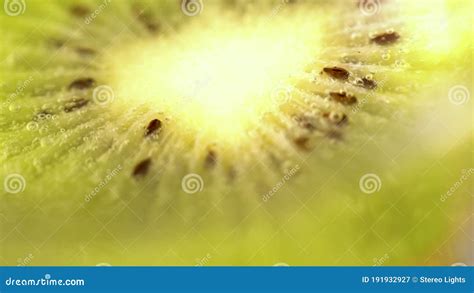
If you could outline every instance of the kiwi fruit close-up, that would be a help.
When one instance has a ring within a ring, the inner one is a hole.
[[[129,0],[4,0],[0,18],[0,206],[0,264],[5,265],[292,265],[473,265],[473,138],[473,2],[469,0],[440,1],[364,0],[355,1],[285,0]]]

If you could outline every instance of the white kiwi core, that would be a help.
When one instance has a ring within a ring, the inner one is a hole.
[[[264,113],[273,111],[282,103],[291,99],[292,90],[291,79],[303,73],[304,67],[317,58],[320,47],[318,22],[314,15],[304,13],[305,18],[296,13],[293,17],[269,17],[244,21],[221,17],[219,21],[202,21],[165,36],[136,43],[113,53],[112,57],[114,86],[118,97],[126,103],[145,103],[174,117],[188,128],[214,139],[234,142],[245,138]]]

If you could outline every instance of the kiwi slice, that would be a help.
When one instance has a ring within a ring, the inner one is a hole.
[[[472,246],[472,128],[472,6],[471,1],[343,1],[199,1],[195,0],[175,1],[11,1],[5,0],[4,11],[0,15],[0,31],[3,41],[0,50],[0,176],[3,186],[0,199],[1,265],[274,265],[446,265],[473,262],[468,253]]]

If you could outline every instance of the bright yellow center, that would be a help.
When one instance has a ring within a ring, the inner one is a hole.
[[[320,45],[318,21],[307,12],[305,17],[298,14],[291,17],[276,16],[260,17],[256,20],[234,20],[230,17],[217,17],[219,21],[199,21],[171,36],[134,44],[113,55],[117,65],[114,69],[116,83],[115,88],[120,98],[147,104],[170,115],[187,127],[213,139],[226,140],[241,139],[248,131],[254,127],[263,113],[271,111],[287,100],[291,99],[292,89],[290,79],[303,73],[305,65],[317,59]]]

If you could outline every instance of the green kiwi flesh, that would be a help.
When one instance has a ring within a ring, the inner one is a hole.
[[[30,0],[22,16],[0,15],[0,32],[3,41],[0,50],[0,178],[4,184],[0,192],[0,265],[21,265],[29,257],[28,265],[207,265],[271,265],[282,262],[291,265],[443,265],[473,262],[459,247],[472,240],[472,155],[472,62],[472,28],[470,1],[443,2],[448,29],[455,29],[460,40],[448,41],[448,50],[436,50],[442,36],[422,30],[435,8],[421,8],[406,1],[383,1],[377,14],[366,15],[357,2],[341,1],[200,1],[204,6],[199,16],[187,16],[178,1],[46,1]],[[160,105],[143,103],[130,96],[119,96],[106,107],[93,99],[95,89],[101,86],[133,88],[124,80],[117,84],[111,79],[117,67],[128,63],[112,54],[116,49],[145,42],[177,42],[192,30],[217,30],[205,20],[233,17],[236,28],[247,19],[265,18],[269,23],[284,18],[310,22],[310,10],[321,14],[321,50],[291,82],[291,99],[266,112],[241,144],[228,144],[183,127],[179,116],[163,111]],[[375,190],[367,191],[361,182],[366,174],[375,178]],[[465,102],[454,104],[449,92],[461,88]],[[182,180],[193,173],[197,190],[188,191]],[[9,182],[14,174],[19,182]]]

